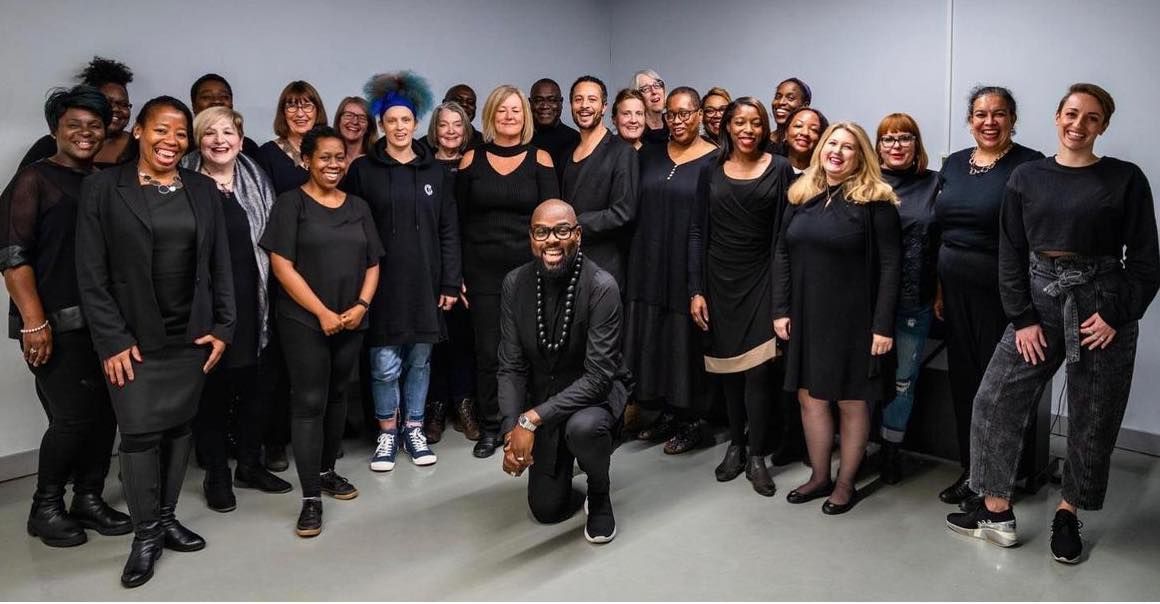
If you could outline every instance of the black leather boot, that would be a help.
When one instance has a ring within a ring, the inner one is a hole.
[[[746,448],[744,445],[730,445],[727,450],[724,458],[715,470],[716,479],[721,482],[733,480],[745,470]]]
[[[192,434],[187,434],[162,443],[162,466],[163,486],[160,505],[160,520],[164,535],[164,546],[175,551],[189,552],[203,549],[207,543],[203,538],[182,525],[176,518],[175,513],[176,507],[185,475],[192,446]]]
[[[425,410],[425,423],[424,430],[429,444],[435,444],[440,441],[445,430],[446,424],[446,406],[443,401],[435,400],[427,402]]]
[[[898,444],[892,442],[886,441],[882,443],[881,456],[880,477],[885,484],[893,485],[899,483],[902,477],[901,464],[901,455]]]
[[[80,545],[87,541],[87,537],[81,525],[66,512],[63,500],[64,490],[63,485],[39,485],[35,493],[27,525],[28,534],[41,539],[44,544],[53,547],[70,547]]]
[[[774,495],[776,491],[776,487],[768,471],[765,461],[764,456],[759,455],[749,456],[745,472],[747,478],[751,483],[753,488],[758,494],[768,497]]]
[[[99,493],[87,492],[76,492],[74,486],[74,494],[69,513],[72,518],[85,528],[94,530],[102,535],[109,536],[125,535],[133,531],[132,524],[129,516],[113,508],[106,503]]]
[[[121,475],[127,504],[129,508],[135,534],[129,556],[124,567],[121,579],[122,585],[127,588],[141,586],[152,578],[156,561],[162,555],[164,536],[159,517],[160,466],[159,453],[155,448],[147,451],[120,453]]]
[[[969,482],[969,471],[964,470],[957,480],[951,485],[939,493],[940,500],[948,504],[959,504],[965,500],[969,499],[976,494],[970,489]]]
[[[233,511],[238,505],[233,491],[230,471],[228,467],[223,468],[206,470],[202,485],[207,506],[212,510],[223,513]]]

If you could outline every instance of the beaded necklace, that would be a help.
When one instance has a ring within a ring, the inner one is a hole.
[[[570,330],[577,283],[580,275],[583,258],[583,253],[578,251],[571,270],[569,283],[566,289],[564,316],[559,337],[554,341],[550,341],[548,332],[544,322],[544,310],[543,275],[537,270],[536,281],[536,300],[538,341],[540,348],[550,353],[554,353],[563,348]]]

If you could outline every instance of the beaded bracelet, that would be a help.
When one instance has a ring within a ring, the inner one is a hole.
[[[18,331],[22,334],[30,334],[42,331],[50,326],[48,320],[45,320],[44,323],[37,327],[29,329],[21,329]]]

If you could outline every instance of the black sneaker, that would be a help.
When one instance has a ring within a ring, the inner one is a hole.
[[[1057,561],[1069,564],[1075,564],[1079,562],[1082,554],[1083,546],[1080,531],[1083,525],[1078,519],[1076,515],[1066,510],[1061,509],[1056,512],[1051,528],[1052,533],[1051,540],[1051,547],[1052,557]]]
[[[587,517],[584,533],[587,541],[596,544],[608,543],[616,537],[616,525],[609,494],[604,494],[592,494],[584,501],[584,510]]]
[[[352,499],[358,496],[358,490],[345,478],[337,474],[334,469],[324,472],[320,475],[321,491],[337,499],[344,500]]]
[[[302,506],[299,517],[296,524],[296,534],[301,537],[306,538],[313,537],[319,535],[321,531],[323,510],[321,499],[306,498],[302,500]]]
[[[984,504],[969,512],[948,514],[946,521],[946,527],[959,534],[985,540],[1001,547],[1011,547],[1017,544],[1015,516],[1011,507],[1001,513],[990,512]]]

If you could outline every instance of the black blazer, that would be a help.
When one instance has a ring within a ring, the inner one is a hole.
[[[143,350],[160,350],[166,343],[165,329],[152,280],[153,241],[150,213],[138,181],[136,163],[105,170],[86,178],[82,186],[76,236],[77,271],[82,307],[90,328],[95,348],[103,360],[136,345]],[[228,343],[232,337],[235,321],[235,308],[231,267],[221,196],[212,180],[198,173],[178,168],[195,216],[197,245],[195,283],[187,334],[190,341],[209,333]]]
[[[573,206],[583,229],[582,247],[586,256],[614,276],[623,290],[625,283],[624,251],[628,242],[628,227],[635,219],[639,202],[639,161],[635,148],[607,130],[604,137],[584,162],[575,178],[565,178],[561,191],[563,200]],[[562,159],[571,164],[574,145]],[[569,172],[575,168],[565,167]]]

